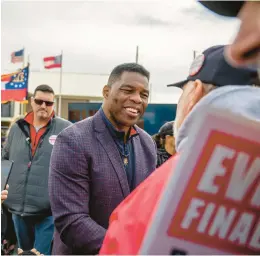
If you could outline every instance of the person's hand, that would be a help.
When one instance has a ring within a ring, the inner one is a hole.
[[[3,201],[7,199],[8,193],[9,184],[8,186],[7,184],[6,189],[6,190],[1,191],[1,203],[3,203]]]
[[[260,62],[260,2],[256,1],[247,1],[243,6],[238,15],[241,21],[240,27],[236,37],[233,43],[226,48],[226,54],[227,60],[231,65],[236,66],[240,66],[252,64],[256,64]],[[255,53],[245,57],[244,55],[253,51]]]

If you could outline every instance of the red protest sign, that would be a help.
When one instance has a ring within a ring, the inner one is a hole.
[[[142,243],[139,254],[162,254],[166,255],[183,254],[260,254],[260,135],[260,124],[251,120],[212,108],[208,108],[196,119],[197,123],[194,126],[194,133],[189,136],[189,144],[186,151],[182,153],[177,166],[172,174],[159,202]]]
[[[217,131],[212,131],[199,159],[184,193],[182,197],[168,231],[168,235],[193,242],[197,244],[214,247],[235,254],[253,254],[260,250],[259,244],[260,236],[260,223],[259,219],[260,203],[260,144],[253,141],[248,140]]]

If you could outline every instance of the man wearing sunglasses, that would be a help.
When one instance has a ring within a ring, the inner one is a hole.
[[[51,244],[53,236],[54,226],[50,205],[48,193],[49,164],[53,146],[57,136],[62,130],[70,125],[70,122],[55,116],[54,109],[54,99],[55,97],[53,89],[47,85],[39,85],[35,90],[34,94],[31,100],[32,111],[25,116],[25,118],[20,119],[12,125],[2,152],[2,158],[15,161],[13,167],[8,183],[10,187],[8,192],[8,199],[5,200],[4,204],[12,214],[14,225],[19,247],[23,250],[30,250],[36,248],[44,254],[51,255]]]

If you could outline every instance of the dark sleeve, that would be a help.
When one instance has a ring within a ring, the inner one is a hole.
[[[197,1],[207,8],[212,11],[220,15],[231,17],[236,17],[238,14],[244,3],[244,1]]]
[[[167,159],[162,155],[164,154],[160,154],[158,151],[157,154],[157,163],[156,168],[160,167],[166,160],[167,162]]]
[[[74,128],[70,127],[59,134],[55,142],[51,157],[49,183],[49,191],[51,206],[56,228],[59,233],[61,239],[64,244],[71,248],[76,252],[80,252],[82,254],[97,254],[102,244],[106,231],[103,227],[99,225],[90,217],[89,212],[90,187],[89,182],[90,181],[88,167],[87,157],[84,155],[83,144],[80,140],[80,135],[75,135]]]

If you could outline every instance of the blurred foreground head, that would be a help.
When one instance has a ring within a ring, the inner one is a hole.
[[[242,66],[254,64],[254,65],[258,65],[258,69],[260,66],[260,1],[198,1],[203,5],[214,12],[221,15],[225,16],[234,17],[238,17],[241,22],[238,32],[234,41],[231,45],[227,46],[225,50],[225,54],[228,61],[231,65],[238,66]]]

